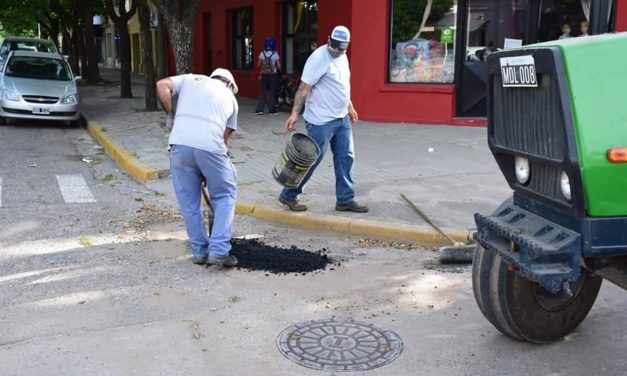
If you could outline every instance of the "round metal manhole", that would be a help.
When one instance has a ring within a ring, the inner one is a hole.
[[[363,371],[380,367],[392,361],[400,355],[403,349],[403,345],[399,336],[392,331],[381,328],[375,325],[356,321],[350,319],[345,321],[325,320],[315,320],[293,325],[283,330],[277,339],[277,346],[283,355],[299,364],[312,369],[336,371]]]

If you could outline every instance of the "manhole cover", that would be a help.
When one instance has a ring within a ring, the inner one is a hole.
[[[277,344],[280,351],[284,356],[306,367],[321,370],[344,371],[363,371],[380,367],[392,361],[401,354],[403,347],[400,337],[394,332],[380,328],[375,325],[351,320],[342,321],[328,320],[315,320],[293,325],[283,330],[277,339]]]

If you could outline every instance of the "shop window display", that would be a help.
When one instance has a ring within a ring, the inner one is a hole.
[[[454,78],[454,35],[457,12],[457,1],[451,0],[392,0],[391,44],[389,71],[389,81],[397,83],[452,83]]]
[[[592,1],[588,0],[546,0],[542,2],[540,13],[540,23],[538,33],[538,41],[540,42],[558,39],[566,39],[572,37],[588,36]],[[608,12],[608,23],[610,14]]]

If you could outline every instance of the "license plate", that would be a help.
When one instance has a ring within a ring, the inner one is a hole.
[[[33,108],[32,111],[33,114],[47,115],[50,114],[49,109],[45,108]]]
[[[502,78],[502,87],[537,87],[537,78],[534,58],[530,55],[523,55],[525,56],[506,57],[500,58],[500,63]]]

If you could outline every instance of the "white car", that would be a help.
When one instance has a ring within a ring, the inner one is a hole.
[[[54,43],[50,40],[27,37],[8,36],[10,37],[5,37],[0,46],[0,68],[10,52],[16,50],[21,50],[39,52],[59,53],[57,48]]]
[[[8,56],[4,65],[0,71],[0,124],[4,124],[7,118],[14,118],[48,120],[55,120],[68,122],[72,126],[78,126],[81,114],[80,103],[76,82],[81,77],[75,77],[63,56],[53,53],[22,51],[11,51]]]

